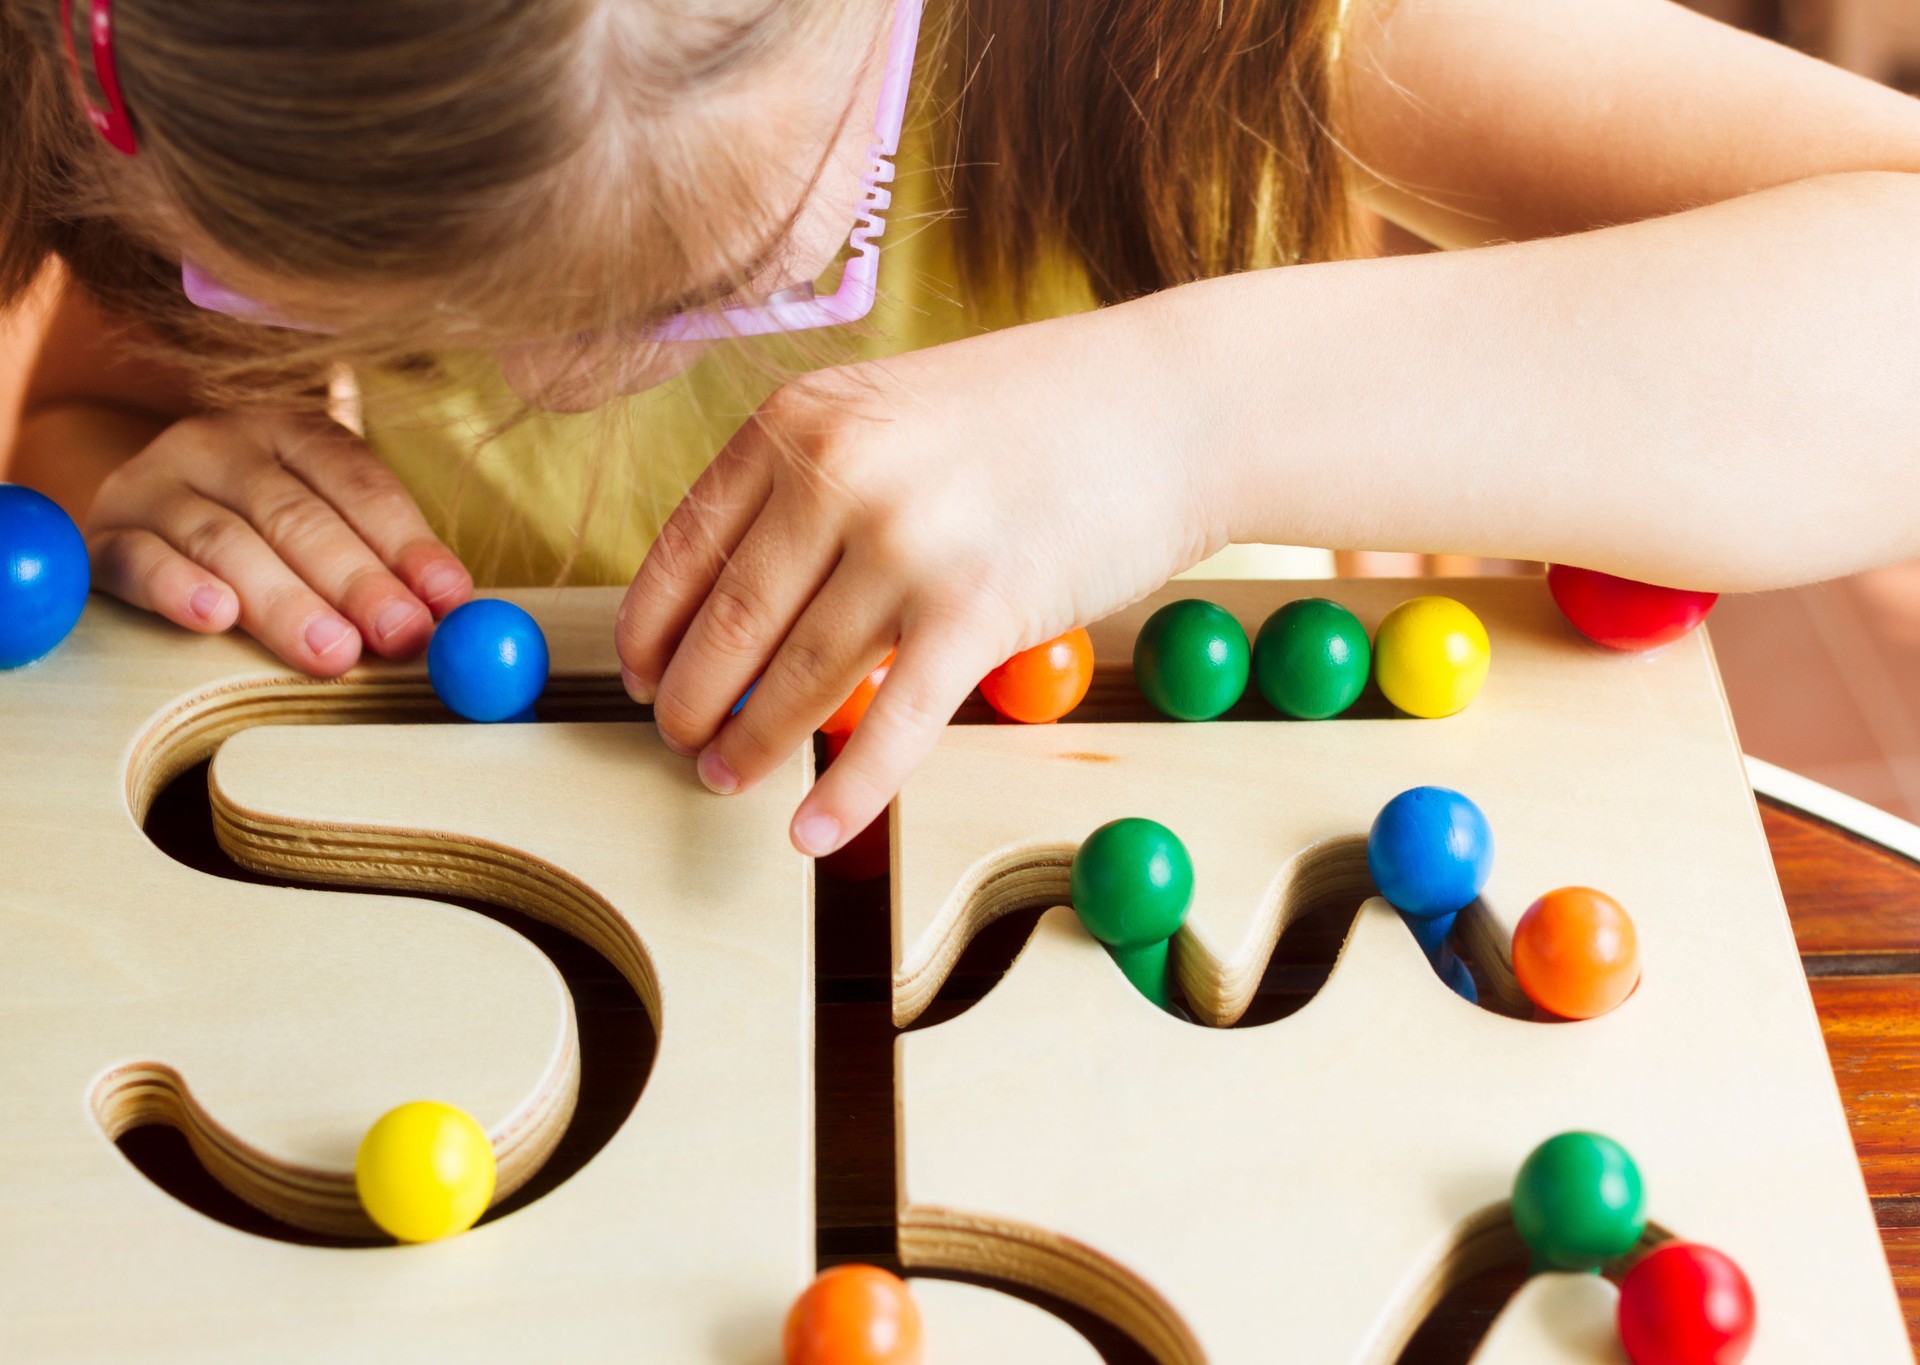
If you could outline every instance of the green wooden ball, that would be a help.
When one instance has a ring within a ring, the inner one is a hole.
[[[1340,715],[1358,699],[1367,684],[1371,666],[1371,646],[1364,626],[1348,609],[1325,598],[1308,598],[1287,603],[1265,620],[1253,645],[1253,672],[1260,692],[1278,711],[1298,719],[1317,720]]]
[[[1245,632],[1231,613],[1211,602],[1188,598],[1164,606],[1147,619],[1137,638],[1134,651],[1134,675],[1142,693],[1160,712],[1178,720],[1210,720],[1227,711],[1244,693],[1250,672],[1250,650]]]
[[[1530,1154],[1516,1175],[1511,1202],[1512,1215],[1517,1231],[1532,1251],[1537,1264],[1554,1269],[1580,1271],[1595,1269],[1629,1252],[1643,1234],[1647,1219],[1645,1191],[1637,1164],[1620,1144],[1600,1134],[1575,1131],[1549,1138]]]
[[[1141,949],[1170,939],[1184,922],[1193,895],[1194,871],[1185,846],[1173,832],[1157,822],[1138,817],[1115,820],[1099,827],[1080,845],[1072,862],[1070,875],[1072,902],[1091,936],[1117,950]]]

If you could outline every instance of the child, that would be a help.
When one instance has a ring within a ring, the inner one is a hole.
[[[99,586],[195,630],[241,625],[297,667],[334,674],[361,652],[410,653],[470,584],[443,541],[504,527],[522,549],[489,576],[634,577],[618,626],[628,688],[719,792],[760,780],[897,644],[897,661],[854,740],[795,815],[796,846],[824,854],[878,814],[976,680],[1010,653],[1123,606],[1230,540],[1459,552],[1572,561],[1643,579],[1729,590],[1804,581],[1920,552],[1920,109],[1904,98],[1655,0],[953,0],[921,25],[918,0],[194,0],[0,1],[0,303],[57,254],[75,280],[28,397],[15,476],[62,485],[85,517]],[[617,461],[678,505],[669,518],[596,518],[581,418],[507,418],[500,380],[539,407],[622,411]],[[1345,263],[1349,194],[1439,245],[1486,250]],[[893,204],[860,219],[871,145],[898,127],[910,67],[918,83]],[[373,451],[317,414],[322,375],[345,361],[362,377]],[[706,351],[730,334],[759,336],[764,368],[850,359],[776,387],[747,421],[756,369]],[[855,256],[840,294],[812,293],[852,226]],[[861,276],[878,245],[880,307],[862,328]]]

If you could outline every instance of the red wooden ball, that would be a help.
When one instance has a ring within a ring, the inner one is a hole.
[[[818,860],[819,867],[829,875],[842,882],[861,883],[878,880],[890,871],[890,816],[884,812],[839,849]],[[827,735],[828,765],[840,756],[851,736],[850,731]]]
[[[1755,1331],[1756,1309],[1750,1284],[1738,1265],[1724,1254],[1708,1246],[1675,1241],[1659,1246],[1634,1265],[1622,1282],[1617,1322],[1622,1343],[1633,1365],[1737,1365],[1747,1354]]]
[[[890,871],[890,834],[887,815],[883,814],[839,849],[819,860],[819,865],[828,875],[841,882],[862,883],[877,881]]]
[[[1552,565],[1547,574],[1549,590],[1564,616],[1582,633],[1602,646],[1623,651],[1642,651],[1671,643],[1699,626],[1717,601],[1717,594],[1660,587],[1573,566]]]

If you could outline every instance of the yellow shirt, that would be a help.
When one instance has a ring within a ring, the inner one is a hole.
[[[368,440],[420,503],[430,523],[484,586],[624,583],[632,577],[661,524],[732,433],[775,387],[778,373],[739,347],[721,346],[681,377],[584,415],[531,414],[489,437],[516,408],[491,364],[475,366],[470,382],[399,417],[393,383],[368,382]],[[1020,312],[1004,299],[962,300],[956,277],[953,225],[929,148],[937,144],[924,103],[919,102],[905,135],[880,258],[878,301],[866,324],[804,343],[833,361],[880,358],[1028,320],[1086,310],[1096,303],[1083,271],[1065,262],[1039,273]]]
[[[461,558],[481,587],[624,584],[632,578],[663,522],[725,442],[795,365],[773,371],[742,348],[722,346],[676,380],[586,414],[523,414],[490,362],[474,365],[470,382],[423,403],[379,402],[406,394],[392,382],[368,378],[367,438],[420,504],[431,526]],[[943,143],[930,110],[951,100],[916,100],[904,135],[893,198],[881,244],[878,300],[865,325],[809,334],[808,348],[832,352],[824,362],[885,357],[1028,321],[1090,310],[1098,302],[1079,263],[1051,253],[1032,274],[1023,307],[1015,308],[1008,290],[963,300],[956,270],[954,223],[935,155]],[[1286,547],[1234,545],[1188,572],[1193,577],[1326,577],[1333,571],[1330,553]]]

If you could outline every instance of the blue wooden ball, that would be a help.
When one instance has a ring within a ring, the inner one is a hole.
[[[1449,947],[1445,947],[1431,961],[1438,976],[1457,995],[1471,1004],[1479,1004],[1478,988],[1465,962]]]
[[[90,590],[90,569],[85,543],[75,524],[56,503],[36,491],[16,485],[0,484],[0,669],[12,669],[34,661],[59,646],[79,621]]]
[[[462,605],[442,620],[434,632],[428,651],[429,676],[436,693],[449,708],[468,720],[488,723],[520,719],[540,696],[548,677],[549,657],[545,636],[531,615],[516,605],[496,599],[478,599]]]
[[[1407,917],[1422,918],[1451,915],[1472,902],[1484,887],[1492,869],[1493,841],[1489,824],[1477,805],[1461,793],[1442,787],[1417,787],[1395,796],[1375,818],[1368,837],[1368,864],[1376,889]]]
[[[1442,952],[1448,950],[1448,939],[1457,921],[1457,913],[1425,917],[1414,916],[1401,912],[1401,917],[1430,961],[1437,962]]]

